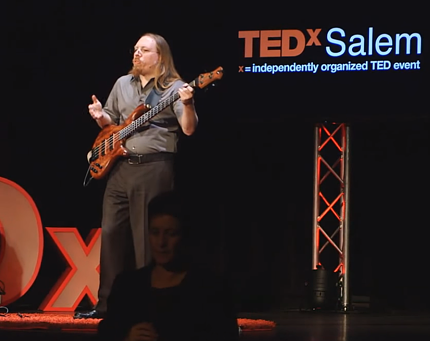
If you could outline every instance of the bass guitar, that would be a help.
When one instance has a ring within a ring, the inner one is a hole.
[[[88,171],[91,177],[98,180],[106,176],[119,157],[127,157],[129,153],[124,146],[126,140],[147,122],[164,109],[180,98],[177,91],[151,108],[148,104],[140,104],[131,114],[123,124],[119,125],[108,125],[101,130],[96,139],[91,150],[87,153],[87,160],[89,164]],[[211,72],[201,74],[188,84],[195,89],[202,89],[216,81],[221,79],[223,75],[223,68],[219,67]]]

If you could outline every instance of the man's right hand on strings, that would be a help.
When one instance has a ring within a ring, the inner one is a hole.
[[[100,102],[95,95],[92,95],[92,99],[93,103],[88,106],[91,117],[96,121],[98,125],[102,128],[110,124],[112,124],[112,121],[108,114],[107,114],[103,111],[102,106]]]
[[[96,97],[95,95],[92,95],[92,99],[93,103],[88,106],[90,115],[91,115],[93,119],[97,120],[103,117],[103,115],[102,106],[100,102]]]

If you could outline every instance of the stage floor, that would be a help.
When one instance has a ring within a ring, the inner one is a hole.
[[[422,340],[430,341],[430,314],[403,314],[399,313],[391,314],[352,313],[310,312],[278,312],[276,313],[243,313],[238,316],[244,319],[261,319],[275,322],[277,327],[268,331],[244,331],[241,335],[241,340],[270,341],[369,341],[391,340],[389,341],[411,340],[415,341]],[[0,341],[19,340],[76,340],[83,341],[95,339],[95,332],[87,330],[36,330],[2,329],[2,322],[0,317]]]
[[[399,313],[391,314],[347,313],[299,312],[289,312],[287,313],[265,314],[258,317],[274,321],[277,325],[273,331],[267,332],[250,332],[244,335],[244,340],[267,341],[364,341],[375,341],[388,340],[392,341],[421,340],[430,340],[430,313],[424,314]],[[249,318],[253,318],[256,314],[245,314]]]

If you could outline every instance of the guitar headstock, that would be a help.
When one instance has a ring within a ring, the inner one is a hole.
[[[214,70],[210,72],[200,74],[195,80],[195,86],[201,89],[205,88],[206,87],[216,81],[221,79],[223,76],[223,67],[219,67]]]

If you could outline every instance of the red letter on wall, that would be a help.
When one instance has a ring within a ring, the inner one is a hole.
[[[99,280],[99,270],[101,234],[101,228],[93,229],[87,238],[85,243],[76,228],[51,228],[46,229],[66,260],[69,267],[63,274],[40,306],[40,309],[44,311],[63,311],[74,312],[86,294],[92,303],[96,305]]]
[[[15,183],[11,181],[0,177],[0,279],[4,284],[6,293],[2,298],[1,305],[7,305],[19,299],[26,293],[33,284],[37,276],[40,269],[43,253],[43,230],[40,215],[34,202],[30,196],[25,190]]]

